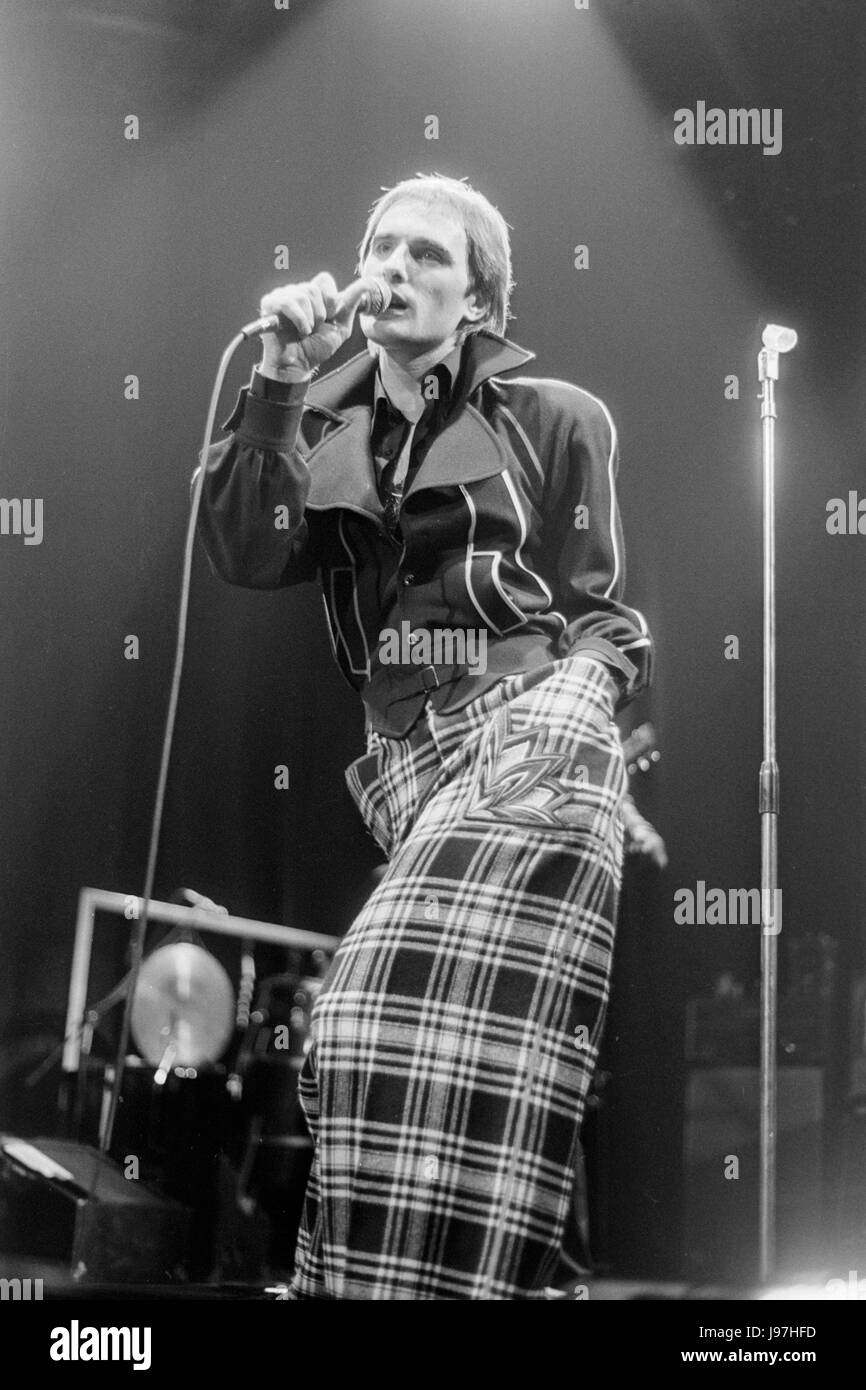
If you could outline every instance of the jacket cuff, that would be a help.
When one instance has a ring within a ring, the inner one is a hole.
[[[288,451],[294,446],[297,437],[309,383],[305,381],[289,383],[266,381],[255,370],[250,385],[240,390],[234,410],[222,426],[225,431],[237,434],[246,443],[254,447]]]
[[[607,667],[617,688],[617,704],[634,694],[635,683],[639,675],[638,668],[616,647],[605,639],[595,638],[586,638],[578,641],[569,651],[570,656],[581,654],[590,657],[594,657]]]
[[[281,404],[293,404],[304,400],[308,388],[313,378],[310,374],[304,380],[292,381],[283,381],[265,376],[256,366],[253,370],[249,386],[250,395]]]

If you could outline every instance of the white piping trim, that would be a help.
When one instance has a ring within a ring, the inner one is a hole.
[[[347,567],[333,567],[330,572],[331,609],[339,637],[345,650],[350,670],[355,675],[369,677],[371,669],[370,652],[361,620],[358,601],[357,568],[354,555],[346,540],[343,528],[344,521],[341,513],[338,524],[339,537],[351,563]],[[358,627],[364,647],[366,666],[359,670],[353,665],[351,649],[339,623],[334,593],[334,576],[349,572],[352,578],[353,596],[353,605]]]
[[[326,596],[322,591],[322,599],[325,615],[328,635],[333,657],[339,664],[339,659],[333,622],[332,623],[331,613]]]
[[[529,621],[530,615],[522,611],[507,594],[500,579],[499,572],[503,554],[498,549],[488,551],[476,551],[477,556],[490,557],[492,561],[491,576],[495,587],[500,597],[504,602],[520,620],[519,624],[514,624],[502,632],[506,633],[512,631],[515,627],[524,625]]]
[[[539,459],[524,430],[510,410],[500,402],[497,403],[499,411],[508,419],[521,440],[543,484],[545,480],[545,475]]]
[[[521,539],[514,553],[515,562],[528,576],[536,581],[547,599],[551,615],[560,618],[564,629],[568,626],[565,617],[552,609],[553,597],[552,592],[540,575],[527,565],[522,556],[522,550],[528,536],[528,524],[520,504],[520,500],[513,480],[507,471],[501,475],[517,515],[521,532]]]
[[[477,600],[472,581],[472,560],[475,554],[474,542],[477,520],[476,509],[467,488],[461,484],[459,489],[463,495],[470,513],[470,526],[467,540],[465,566],[465,583],[471,601],[482,621],[494,631],[499,636],[503,635],[502,630],[497,627],[484,612]]]
[[[611,434],[611,443],[608,461],[608,477],[610,492],[609,535],[614,556],[614,567],[611,581],[603,595],[606,599],[610,597],[618,581],[621,571],[621,559],[616,540],[615,520],[617,511],[617,502],[614,472],[614,463],[618,438],[615,423],[604,401],[582,388],[578,388],[600,407],[606,418]],[[626,609],[637,617],[639,628],[648,639],[649,631],[647,623],[640,611],[621,602],[621,607]]]
[[[477,514],[472,498],[465,485],[460,484],[460,488],[470,513],[470,528],[468,536],[465,569],[466,586],[471,602],[482,619],[496,634],[502,636],[528,623],[533,615],[525,612],[517,606],[507,593],[500,578],[500,567],[504,556],[499,549],[476,550],[474,544],[477,521]],[[498,628],[484,611],[477,600],[471,574],[472,560],[475,556],[492,559],[491,577],[500,598],[520,621],[505,629]],[[520,540],[514,552],[514,560],[526,574],[537,582],[549,605],[548,610],[540,610],[538,616],[553,616],[560,621],[564,631],[568,625],[564,615],[552,609],[553,595],[546,583],[524,560],[521,552],[528,535],[528,527],[513,481],[505,470],[501,475],[515,511],[520,529]]]

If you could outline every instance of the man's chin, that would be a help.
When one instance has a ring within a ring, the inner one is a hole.
[[[387,351],[418,357],[437,349],[442,345],[438,339],[419,335],[410,323],[399,320],[390,320],[364,315],[360,321],[361,329],[369,343],[380,347]]]
[[[393,343],[404,345],[412,344],[416,339],[412,332],[411,325],[402,321],[388,320],[369,315],[362,315],[360,321],[362,331],[369,340],[386,347]]]

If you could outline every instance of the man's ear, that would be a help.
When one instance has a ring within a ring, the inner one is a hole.
[[[485,305],[479,301],[477,294],[473,291],[467,297],[463,315],[459,327],[467,329],[479,321],[485,316],[487,309]]]

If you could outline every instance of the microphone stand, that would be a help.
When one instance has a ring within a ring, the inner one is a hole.
[[[775,517],[775,408],[774,384],[779,378],[778,353],[788,351],[797,343],[797,333],[776,325],[768,325],[762,334],[763,347],[758,356],[762,429],[763,476],[763,756],[759,779],[759,812],[761,823],[761,969],[759,1237],[760,1282],[768,1282],[775,1263],[777,1092],[777,1021],[778,969],[777,935],[781,927],[781,911],[777,912],[779,784],[779,772],[776,753]]]

